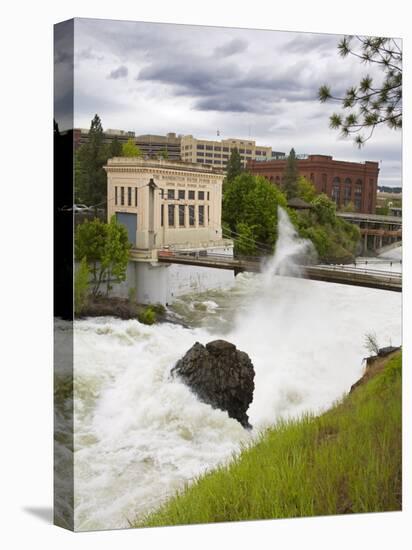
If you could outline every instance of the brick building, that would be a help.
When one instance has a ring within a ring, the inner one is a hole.
[[[366,213],[374,213],[376,206],[377,185],[379,169],[379,162],[366,161],[362,163],[334,160],[332,156],[322,155],[310,155],[297,160],[300,174],[313,182],[317,191],[327,194],[337,205],[338,210],[353,202],[356,211]],[[283,173],[287,162],[286,157],[285,159],[262,162],[252,160],[248,162],[247,167],[250,172],[255,175],[262,175],[274,183],[281,185]]]
[[[116,138],[122,144],[127,142],[130,138],[135,140],[135,132],[131,131],[127,131],[114,129],[108,129],[103,132],[103,144],[110,144]],[[85,128],[74,128],[74,145],[76,149],[89,141],[89,129]]]

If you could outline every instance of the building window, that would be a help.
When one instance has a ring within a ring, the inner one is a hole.
[[[239,153],[244,154],[245,152],[245,150],[243,149],[239,149]]]
[[[199,226],[204,226],[204,207],[203,205],[199,205],[198,208]]]
[[[216,159],[220,159],[221,158],[221,154],[216,154],[216,152],[214,158]]]
[[[363,183],[361,179],[358,179],[355,184],[355,209],[360,212],[362,205],[362,185]]]
[[[255,154],[259,156],[262,155],[262,152],[258,150],[257,151],[256,149]]]
[[[226,154],[224,154],[222,155],[223,159],[228,159],[228,155]]]
[[[203,158],[198,158],[197,161],[199,163],[204,163],[205,161],[205,159]]]
[[[246,154],[249,155],[253,154],[252,153],[252,151],[250,150],[246,150]]]
[[[205,153],[202,151],[200,151],[196,154],[198,154],[198,156],[204,156]]]
[[[124,203],[125,195],[124,191],[124,187],[121,187],[121,204],[123,207]]]
[[[115,186],[115,205],[119,204],[118,203],[118,188],[119,187]]]
[[[215,148],[215,151],[221,151],[221,147],[219,146],[215,146],[214,150]]]
[[[220,164],[223,162],[220,160],[214,160],[214,164]]]
[[[207,199],[209,202],[210,198],[210,193],[208,190],[207,195]]]
[[[173,189],[168,189],[167,192],[167,198],[173,200],[175,199],[175,190]]]
[[[204,191],[198,191],[198,200],[204,200]]]
[[[135,206],[137,206],[138,202],[138,189],[136,186],[135,191]]]
[[[205,153],[205,156],[208,157],[213,157],[213,153]]]
[[[210,206],[208,206],[208,225],[210,225]]]
[[[332,200],[338,205],[339,205],[340,199],[340,179],[339,177],[335,177],[333,180],[332,191]]]
[[[185,205],[179,205],[179,225],[180,227],[184,227],[185,225]]]
[[[128,192],[128,206],[131,206],[132,204],[132,188],[130,187],[127,188]]]
[[[206,145],[206,150],[213,150],[213,146],[209,145]]]
[[[174,226],[175,224],[175,205],[168,205],[168,225],[170,226]]]
[[[197,144],[197,148],[199,151],[199,149],[203,150],[205,148],[203,144]]]
[[[350,178],[346,178],[344,182],[344,205],[346,206],[351,201],[352,187],[352,183]]]
[[[213,164],[213,160],[211,159],[207,159],[206,158],[205,163],[212,164]]]
[[[322,176],[322,192],[325,193],[327,192],[327,174],[323,173]]]
[[[195,224],[195,206],[193,205],[189,205],[189,224],[190,226],[194,226]]]
[[[183,200],[185,199],[185,190],[178,190],[178,199]]]
[[[195,191],[191,190],[189,190],[188,193],[188,199],[191,200],[195,200]]]
[[[161,226],[164,226],[164,204],[161,204]]]
[[[223,149],[223,152],[229,152],[229,147],[223,147],[222,151]]]

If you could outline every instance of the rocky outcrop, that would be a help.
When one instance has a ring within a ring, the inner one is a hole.
[[[251,428],[246,412],[253,399],[254,383],[254,368],[249,356],[244,352],[237,350],[236,346],[229,342],[222,340],[215,340],[204,346],[197,341],[172,370],[172,375],[180,377],[197,395],[201,400],[215,408],[227,411],[230,417],[236,419],[246,428]]]

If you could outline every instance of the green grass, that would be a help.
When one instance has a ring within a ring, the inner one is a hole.
[[[256,444],[246,449],[227,466],[223,466],[201,477],[150,515],[132,524],[136,527],[232,521],[401,510],[401,352],[388,360],[384,368],[320,417],[305,417],[297,421],[282,422],[265,432]]]

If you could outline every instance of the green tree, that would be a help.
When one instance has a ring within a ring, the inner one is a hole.
[[[352,261],[357,247],[360,236],[360,232],[358,227],[340,218],[336,214],[336,204],[332,201],[324,194],[319,194],[311,201],[312,209],[307,211],[295,212],[295,216],[291,220],[297,228],[301,236],[312,240],[321,261],[332,262],[343,262]]]
[[[226,173],[225,183],[231,183],[235,178],[243,173],[244,169],[242,163],[240,154],[237,148],[233,148],[229,160],[227,164]]]
[[[122,145],[122,156],[127,157],[141,157],[142,153],[138,146],[137,146],[132,138],[129,138],[127,142]]]
[[[298,162],[296,157],[295,150],[292,148],[287,159],[285,168],[282,179],[282,187],[288,199],[296,197],[298,192],[298,176],[299,178]]]
[[[365,75],[358,85],[349,87],[343,97],[333,96],[329,85],[322,85],[318,93],[319,99],[322,103],[331,100],[341,102],[345,114],[334,113],[330,118],[330,128],[339,129],[343,137],[354,136],[355,143],[360,147],[371,138],[376,127],[380,125],[386,125],[395,130],[402,127],[402,51],[399,41],[393,38],[352,36],[345,36],[338,44],[339,54],[344,58],[350,55],[359,58],[364,64],[379,66],[383,71],[383,81],[376,83],[370,75]],[[366,138],[362,130],[368,130]]]
[[[84,309],[87,303],[88,291],[89,284],[90,272],[86,257],[83,257],[80,262],[75,272],[74,287],[74,298],[75,314],[80,315]]]
[[[87,143],[80,146],[75,155],[75,202],[84,202],[90,205],[97,205],[105,202],[107,195],[107,181],[106,174],[103,168],[106,163],[109,156],[109,150],[103,142],[103,128],[101,122],[100,117],[96,114],[91,122]]]
[[[159,154],[159,156],[162,160],[163,159],[167,160],[169,157],[168,151],[167,149],[163,149]]]
[[[254,255],[256,252],[256,244],[254,236],[255,230],[256,232],[256,227],[251,227],[244,223],[241,222],[236,225],[236,232],[237,234],[234,247],[235,255]]]
[[[317,194],[316,188],[312,182],[303,176],[299,176],[297,182],[297,196],[309,204],[314,199]]]
[[[223,200],[222,219],[225,225],[229,227],[235,240],[239,238],[245,244],[246,238],[253,238],[257,249],[268,252],[272,250],[277,237],[277,223],[278,205],[285,207],[287,203],[285,195],[277,186],[269,182],[266,178],[259,176],[254,176],[248,173],[244,172],[233,180],[227,188]]]
[[[75,256],[77,261],[81,261],[85,257],[92,276],[91,282],[92,286],[92,295],[96,297],[99,293],[102,282],[106,279],[106,292],[109,293],[111,280],[118,282],[125,281],[128,256],[130,247],[128,240],[127,231],[125,227],[117,222],[114,215],[108,224],[103,222],[98,219],[91,221],[86,221],[76,227],[75,242]]]
[[[129,252],[131,245],[128,239],[128,234],[126,229],[123,225],[118,223],[114,214],[107,226],[107,234],[101,260],[101,268],[104,272],[106,280],[106,294],[108,295],[112,287],[110,282],[123,282],[126,278],[126,271],[129,258]]]
[[[322,193],[315,197],[313,201],[312,200],[313,209],[319,223],[324,224],[334,224],[336,219],[336,206],[335,202],[330,199],[327,195]]]
[[[122,156],[122,145],[116,136],[112,141],[109,146],[109,154],[110,158]]]

